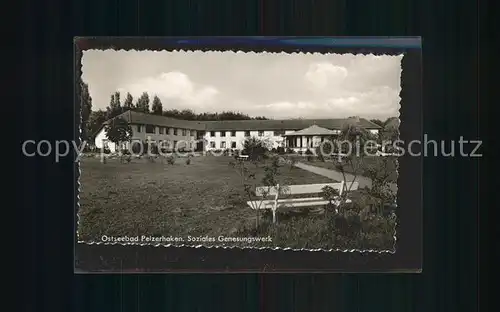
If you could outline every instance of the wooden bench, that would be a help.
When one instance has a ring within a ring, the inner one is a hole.
[[[329,204],[330,202],[321,197],[280,199],[284,195],[321,194],[325,186],[329,186],[335,189],[339,192],[339,196],[343,194],[343,192],[357,190],[359,186],[359,182],[343,182],[336,183],[313,184],[285,186],[282,190],[279,185],[272,187],[256,187],[256,195],[261,197],[261,200],[249,201],[246,203],[253,209],[271,209],[273,214],[273,223],[276,223],[276,212],[278,208],[289,207],[293,208],[300,207],[306,207],[323,206]],[[332,203],[337,206],[341,203],[339,197]],[[272,199],[266,199],[263,197],[275,197]],[[345,200],[347,203],[351,202],[350,198]]]
[[[250,155],[237,155],[236,158],[240,160],[248,160],[249,156]]]

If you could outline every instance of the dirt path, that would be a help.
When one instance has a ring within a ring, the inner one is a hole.
[[[342,173],[337,171],[320,167],[310,165],[298,162],[295,166],[304,170],[320,175],[327,177],[333,180],[340,181],[344,179]],[[372,184],[371,179],[363,176],[357,176],[355,181],[359,182],[359,187],[362,188],[366,187],[370,188]],[[347,173],[345,174],[347,181],[354,181],[354,175]],[[391,187],[393,191],[397,192],[397,184],[392,182]]]

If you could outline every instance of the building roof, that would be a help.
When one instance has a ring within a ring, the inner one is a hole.
[[[304,129],[293,132],[294,133],[285,134],[285,136],[312,135],[333,135],[337,134],[337,132],[332,130],[317,126],[318,125],[313,125]]]
[[[363,118],[331,119],[300,119],[278,120],[236,120],[214,121],[196,121],[182,120],[163,116],[131,111],[127,111],[115,117],[116,118],[121,117],[131,124],[143,124],[168,127],[174,127],[184,129],[189,129],[203,131],[217,131],[226,130],[243,131],[260,130],[264,131],[277,130],[300,130],[315,125],[319,128],[341,130],[346,123],[354,123],[366,129],[381,129],[381,127]],[[112,120],[108,120],[103,125],[107,124]]]
[[[205,130],[205,126],[202,122],[198,121],[192,121],[176,119],[159,115],[150,114],[146,113],[131,111],[130,110],[115,117],[116,118],[120,117],[124,119],[131,124],[139,124],[161,126],[168,127],[172,127],[196,130]],[[108,124],[111,120],[106,121],[105,124]]]
[[[206,129],[208,131],[231,130],[279,130],[285,129],[292,130],[299,130],[315,125],[323,128],[330,129],[341,130],[345,124],[349,122],[349,119],[292,119],[288,120],[238,120],[216,121],[205,121]],[[360,118],[353,121],[360,126],[367,129],[381,129],[381,127],[363,118]]]

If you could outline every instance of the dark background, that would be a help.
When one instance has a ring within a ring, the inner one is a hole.
[[[445,159],[430,157],[424,160],[424,266],[422,274],[231,275],[73,276],[73,207],[67,204],[73,202],[73,193],[67,191],[73,178],[71,158],[56,165],[51,157],[23,159],[18,184],[23,191],[17,198],[24,215],[23,244],[23,308],[32,311],[119,311],[131,310],[198,311],[229,309],[241,311],[329,311],[333,310],[358,311],[476,311],[478,295],[478,194],[486,191],[478,182],[479,167],[476,159]],[[18,71],[24,91],[18,97],[26,112],[20,133],[23,139],[43,140],[71,139],[73,126],[73,36],[159,35],[380,35],[419,35],[423,37],[424,83],[423,109],[424,131],[435,140],[477,139],[480,133],[479,108],[484,108],[478,98],[478,72],[485,62],[478,54],[478,10],[476,1],[453,3],[433,1],[376,1],[352,0],[335,4],[330,1],[243,1],[140,1],[121,2],[115,1],[37,1],[25,6],[23,21],[23,61]],[[481,129],[486,123],[481,118]]]

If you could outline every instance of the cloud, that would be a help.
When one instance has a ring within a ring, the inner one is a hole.
[[[158,95],[163,103],[164,109],[191,109],[198,113],[228,111],[236,111],[254,116],[265,116],[269,118],[341,118],[354,115],[362,117],[383,119],[399,115],[401,60],[403,56],[378,56],[357,54],[293,54],[210,52],[188,52],[114,51],[84,51],[82,79],[89,83],[89,91],[93,99],[93,109],[104,109],[109,103],[109,96],[117,90],[123,93],[130,92],[136,101],[142,92],[148,92],[151,96]]]
[[[336,66],[330,63],[319,63],[311,64],[308,70],[305,75],[305,79],[313,88],[321,90],[331,85],[337,85],[341,83],[348,75],[348,71],[345,67],[341,66]]]
[[[144,92],[148,92],[149,96],[156,95],[163,100],[169,100],[173,99],[178,101],[182,105],[189,107],[198,107],[207,105],[212,103],[219,92],[217,89],[211,86],[203,86],[195,84],[186,74],[178,71],[170,71],[172,72],[162,73],[155,77],[149,77],[141,79],[136,82],[124,86],[117,89],[121,92],[130,92],[135,98],[140,96]]]

